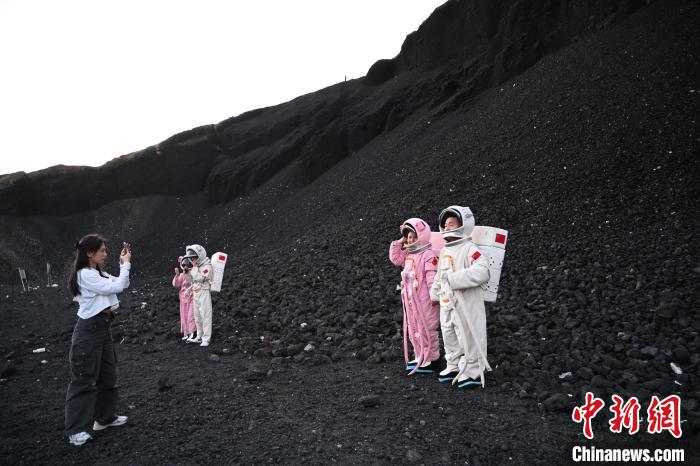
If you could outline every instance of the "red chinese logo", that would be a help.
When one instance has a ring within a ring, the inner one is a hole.
[[[630,435],[633,435],[639,431],[639,418],[640,404],[635,396],[631,398],[623,405],[623,399],[617,395],[612,395],[613,403],[609,410],[615,415],[609,422],[611,432],[620,433],[623,427],[628,429]]]
[[[591,392],[587,392],[585,397],[587,402],[581,407],[575,407],[572,413],[572,419],[577,423],[581,423],[583,420],[583,432],[585,437],[589,439],[593,439],[593,435],[591,421],[602,408],[605,404],[603,400],[595,397]]]
[[[666,429],[676,438],[680,438],[682,434],[680,423],[680,397],[676,395],[670,395],[660,402],[658,396],[652,396],[651,402],[648,408],[647,412],[649,424],[647,431],[650,433],[659,433]]]
[[[678,395],[671,395],[661,400],[656,396],[652,396],[647,412],[647,432],[651,434],[661,433],[665,430],[671,433],[676,438],[682,437],[680,406],[681,400]],[[610,431],[614,433],[621,433],[623,429],[627,429],[630,435],[634,435],[639,431],[640,423],[639,415],[641,406],[637,398],[632,396],[626,403],[619,395],[612,395],[613,403],[609,409],[613,414],[613,418],[609,421]],[[583,423],[583,433],[586,438],[593,439],[592,420],[605,405],[603,400],[594,396],[590,391],[585,394],[585,404],[575,407],[572,412],[572,420],[577,423]]]

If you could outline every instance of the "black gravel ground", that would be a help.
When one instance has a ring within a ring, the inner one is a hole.
[[[159,335],[147,342],[123,342],[117,346],[120,386],[120,413],[130,416],[128,425],[94,434],[94,441],[80,448],[68,444],[63,433],[63,401],[65,394],[72,314],[51,304],[62,297],[60,290],[48,289],[12,300],[13,311],[2,311],[8,333],[22,336],[3,347],[16,372],[3,375],[0,391],[3,400],[13,399],[4,408],[2,463],[15,464],[136,463],[166,464],[205,463],[365,464],[380,463],[467,464],[559,464],[567,461],[572,445],[606,445],[639,447],[684,448],[691,454],[691,442],[674,440],[670,435],[640,435],[634,439],[611,435],[600,422],[595,425],[596,442],[586,442],[569,415],[516,396],[493,376],[487,389],[462,393],[456,388],[440,385],[430,376],[405,377],[398,362],[374,364],[348,358],[334,363],[312,351],[306,364],[287,357],[259,357],[244,353],[228,341],[218,341],[206,349],[181,343],[173,336]],[[172,321],[178,312],[174,306],[160,316]],[[127,324],[121,316],[115,322],[116,333]],[[133,307],[140,307],[140,298],[132,298]],[[45,353],[32,353],[35,348],[47,348]],[[16,387],[23,387],[19,398]]]
[[[691,447],[700,444],[700,329],[698,290],[698,150],[700,7],[692,1],[652,2],[615,26],[594,33],[546,57],[525,72],[477,95],[417,94],[451,87],[460,70],[402,74],[381,86],[387,96],[400,89],[406,99],[423,99],[421,107],[304,186],[288,186],[282,172],[230,202],[212,205],[206,192],[179,197],[149,196],[112,202],[93,211],[62,216],[2,217],[6,233],[4,247],[19,252],[51,243],[55,250],[68,251],[75,238],[89,229],[136,244],[133,279],[113,334],[118,345],[122,412],[131,416],[129,426],[99,434],[93,444],[78,450],[62,438],[63,402],[67,380],[67,350],[76,312],[62,288],[0,298],[0,318],[5,324],[0,408],[7,414],[0,428],[0,457],[7,463],[135,462],[140,463],[292,463],[559,464],[567,461],[573,445],[686,448],[686,462],[698,461]],[[387,259],[388,246],[403,219],[419,215],[434,224],[438,211],[450,204],[470,205],[478,223],[508,228],[510,235],[499,301],[487,308],[490,372],[486,389],[460,393],[426,378],[406,377],[401,372],[400,300],[395,290],[399,275]],[[207,350],[178,343],[177,298],[169,283],[173,262],[185,244],[196,242],[231,254],[223,292],[214,297],[214,343]],[[590,390],[610,405],[612,395],[637,396],[645,409],[653,395],[680,394],[684,436],[611,434],[605,424],[609,411],[594,420],[595,440],[586,443],[570,412]],[[36,347],[47,347],[48,353],[32,354]]]

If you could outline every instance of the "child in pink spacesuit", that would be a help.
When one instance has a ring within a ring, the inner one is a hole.
[[[405,221],[400,228],[402,235],[401,239],[392,242],[390,246],[389,257],[393,264],[404,269],[401,274],[401,295],[404,311],[404,356],[407,372],[414,373],[437,373],[440,355],[438,329],[440,321],[439,305],[430,301],[430,291],[437,269],[438,257],[430,242],[431,232],[429,225],[419,218],[412,218]],[[414,352],[414,359],[409,362],[408,355],[407,333]]]
[[[180,311],[181,330],[183,334],[183,341],[194,338],[195,329],[194,308],[193,303],[192,282],[190,272],[193,264],[189,258],[179,257],[180,268],[175,268],[175,275],[172,282],[172,286],[179,289]]]

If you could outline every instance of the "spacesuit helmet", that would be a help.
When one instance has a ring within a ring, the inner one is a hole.
[[[416,242],[405,247],[410,252],[415,252],[424,248],[430,244],[431,232],[429,225],[426,222],[419,218],[410,218],[403,223],[400,228],[402,235],[407,236],[409,231],[415,233],[417,238]]]
[[[192,261],[189,257],[185,257],[181,256],[178,258],[178,262],[182,271],[186,271],[192,269],[193,265]]]
[[[186,252],[184,257],[192,259],[195,264],[198,263],[206,257],[206,250],[202,246],[197,244],[186,246]]]
[[[466,207],[453,205],[443,210],[438,217],[438,222],[442,236],[446,239],[460,239],[470,237],[475,224],[475,222],[473,214],[469,207]],[[445,231],[445,224],[448,218],[454,216],[458,218],[461,224],[459,228],[449,231]]]

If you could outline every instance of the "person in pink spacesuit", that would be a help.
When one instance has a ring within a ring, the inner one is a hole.
[[[172,281],[172,286],[179,289],[180,313],[181,331],[183,335],[182,340],[185,341],[194,339],[195,325],[192,285],[192,279],[189,273],[193,265],[191,259],[180,256],[178,260],[180,267],[174,269],[175,275]]]
[[[469,208],[455,205],[444,209],[439,216],[438,221],[441,233],[446,242],[440,253],[438,272],[434,279],[430,294],[432,300],[440,304],[441,328],[445,350],[446,368],[439,373],[438,381],[455,383],[461,389],[466,389],[484,386],[484,372],[491,370],[487,357],[486,319],[483,292],[481,285],[488,282],[490,274],[487,258],[471,240],[472,231],[475,225],[473,213]]]
[[[401,295],[404,312],[404,356],[407,372],[414,373],[435,373],[439,370],[437,366],[440,357],[438,328],[440,321],[439,305],[430,300],[430,290],[437,271],[438,258],[430,243],[431,233],[429,225],[419,218],[412,218],[405,221],[400,227],[402,235],[401,239],[394,241],[390,244],[389,257],[393,264],[404,269],[401,274]],[[413,348],[414,358],[409,362],[408,353],[407,335]]]
[[[212,330],[212,314],[211,287],[214,277],[214,270],[205,250],[201,245],[194,244],[186,247],[186,253],[185,257],[190,258],[194,264],[194,266],[190,273],[192,278],[192,286],[194,309],[194,315],[197,332],[196,338],[191,338],[185,341],[192,343],[198,343],[203,347],[209,346],[211,340]]]

